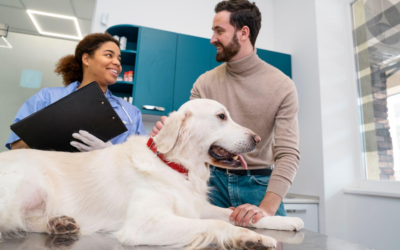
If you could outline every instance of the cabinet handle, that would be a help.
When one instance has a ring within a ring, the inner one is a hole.
[[[165,108],[164,107],[160,107],[148,105],[143,105],[142,108],[147,110],[151,110],[164,112],[165,110]]]
[[[306,209],[286,209],[286,213],[306,213]]]

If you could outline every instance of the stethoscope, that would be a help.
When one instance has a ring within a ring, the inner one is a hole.
[[[119,98],[115,97],[112,95],[111,94],[111,98],[113,98],[120,106],[125,113],[128,118],[130,122],[127,122],[121,119],[125,125],[132,125],[133,123],[132,119],[131,118],[126,110],[121,103]]]
[[[113,98],[120,106],[127,116],[130,122],[127,122],[121,119],[125,125],[132,125],[133,123],[132,119],[131,118],[126,110],[121,103],[119,98],[115,97],[110,93],[110,98]],[[78,86],[75,90],[75,91],[78,90]]]

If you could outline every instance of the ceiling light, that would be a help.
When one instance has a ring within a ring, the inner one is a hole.
[[[40,34],[65,38],[81,40],[82,39],[82,35],[77,18],[72,16],[59,15],[57,14],[43,12],[31,10],[27,10],[27,12],[32,21]],[[34,14],[39,15],[48,16],[57,18],[73,20],[75,24],[78,35],[79,36],[73,36],[56,33],[42,31],[42,30],[38,23],[34,17]]]
[[[12,48],[11,44],[7,41],[5,37],[1,37],[8,46],[2,45],[0,45],[1,48],[10,48],[11,49]]]
[[[9,27],[10,26],[4,23],[0,23],[0,36],[7,37]]]

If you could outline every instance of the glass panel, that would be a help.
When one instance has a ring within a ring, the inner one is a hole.
[[[394,175],[396,180],[400,180],[400,94],[396,94],[388,97],[388,117],[390,129],[389,128],[391,139],[392,137],[393,151],[394,171]]]
[[[365,179],[370,180],[385,180],[400,181],[400,77],[400,0],[360,0],[352,5],[353,17],[353,29],[358,77],[361,131],[363,136]]]
[[[54,73],[55,65],[61,57],[74,53],[75,48],[78,43],[77,41],[65,40],[40,36],[8,32],[7,41],[13,48],[5,48],[0,47],[0,85],[1,89],[0,96],[0,152],[8,150],[5,145],[11,132],[10,126],[13,122],[16,115],[22,104],[41,89],[48,87],[63,87],[62,78]]]
[[[0,152],[8,150],[5,146],[11,132],[10,126],[22,104],[41,89],[48,87],[63,87],[62,78],[54,73],[55,66],[59,59],[69,54],[73,54],[79,41],[75,39],[68,39],[40,34],[27,13],[27,8],[32,8],[39,11],[77,18],[77,23],[83,35],[89,34],[91,26],[95,0],[46,1],[41,4],[39,0],[28,5],[21,3],[24,1],[0,0],[0,95]],[[45,31],[65,35],[76,36],[78,29],[74,21],[52,17],[36,16],[39,26]]]

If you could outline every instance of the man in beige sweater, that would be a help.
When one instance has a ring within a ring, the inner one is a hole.
[[[217,49],[216,60],[225,63],[201,75],[195,83],[191,91],[191,99],[204,98],[216,100],[226,106],[233,120],[239,124],[252,130],[263,138],[254,151],[244,156],[250,170],[227,170],[212,166],[211,171],[210,186],[214,187],[210,195],[210,201],[218,206],[229,207],[233,210],[231,221],[235,220],[237,225],[247,226],[251,219],[256,223],[261,217],[277,215],[286,216],[282,201],[292,183],[299,164],[300,155],[298,147],[299,140],[297,115],[298,109],[297,91],[292,80],[277,69],[261,60],[257,55],[254,45],[261,26],[261,14],[256,5],[244,0],[232,0],[219,2],[215,9],[216,14],[214,18],[212,28],[214,32],[211,42]],[[153,130],[156,134],[163,124],[159,121]]]

